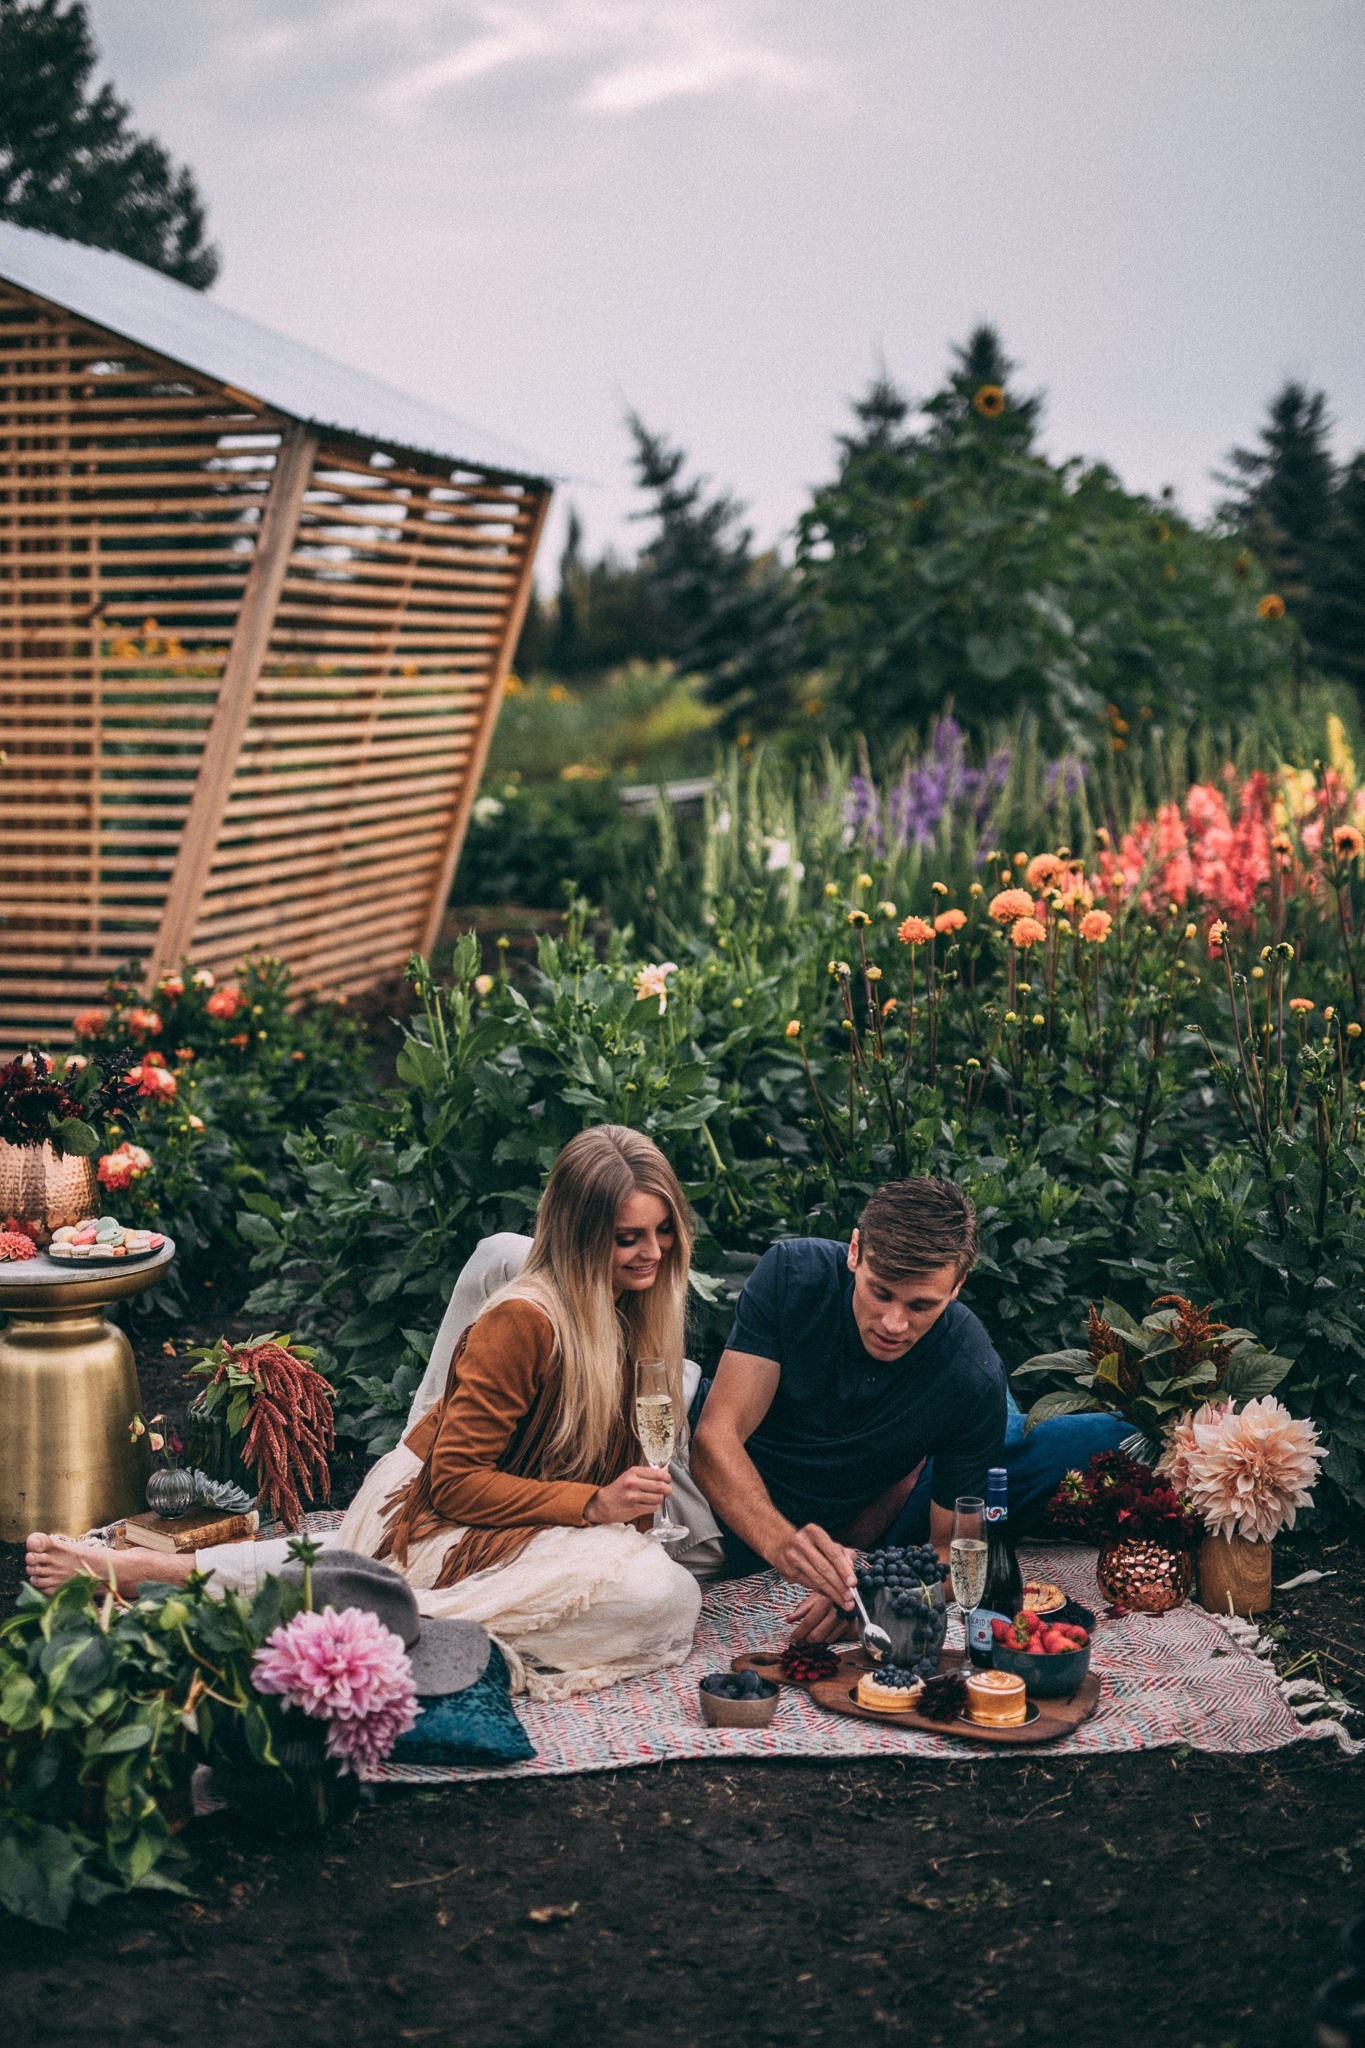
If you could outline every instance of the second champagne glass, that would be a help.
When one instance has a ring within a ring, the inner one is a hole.
[[[954,1595],[963,1613],[965,1662],[970,1636],[972,1613],[979,1604],[985,1587],[988,1558],[988,1546],[985,1534],[985,1501],[979,1496],[961,1496],[955,1500],[950,1546],[950,1571]]]
[[[677,1413],[665,1360],[661,1358],[639,1358],[635,1367],[635,1423],[645,1463],[654,1469],[666,1469],[672,1458],[677,1438]],[[649,1534],[661,1543],[674,1544],[684,1541],[691,1532],[672,1518],[669,1501],[665,1499],[656,1511]]]

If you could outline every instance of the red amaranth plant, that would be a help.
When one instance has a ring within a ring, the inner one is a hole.
[[[292,1531],[303,1526],[303,1500],[314,1501],[314,1481],[323,1502],[330,1498],[329,1455],[334,1447],[333,1387],[308,1361],[313,1354],[307,1347],[290,1348],[290,1338],[271,1335],[234,1346],[224,1340],[199,1352],[192,1373],[209,1381],[201,1399],[211,1415],[224,1411],[230,1435],[241,1438],[240,1457],[257,1480],[260,1501],[282,1527]]]

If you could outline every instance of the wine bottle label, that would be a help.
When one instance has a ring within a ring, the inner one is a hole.
[[[981,1607],[974,1611],[971,1617],[968,1639],[969,1651],[990,1655],[993,1647],[992,1621],[997,1618],[1009,1620],[1009,1616],[999,1615],[997,1610]]]
[[[984,1518],[988,1523],[1003,1522],[1007,1519],[1007,1508],[1001,1504],[988,1504],[985,1510]]]

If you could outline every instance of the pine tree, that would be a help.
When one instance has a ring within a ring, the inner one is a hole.
[[[548,667],[558,675],[575,674],[579,664],[583,597],[584,567],[582,553],[583,526],[576,506],[569,505],[565,542],[560,558],[555,630],[548,649]]]
[[[205,243],[205,210],[191,172],[174,163],[162,144],[130,127],[130,109],[106,83],[92,96],[87,92],[97,57],[84,0],[0,0],[0,218],[93,246],[119,251],[201,290],[213,282],[220,264],[216,250]]]
[[[1218,477],[1232,492],[1218,510],[1238,529],[1261,561],[1277,591],[1298,619],[1311,646],[1318,638],[1315,592],[1323,541],[1333,517],[1334,465],[1328,444],[1331,423],[1326,412],[1326,394],[1289,379],[1270,402],[1259,449],[1234,448],[1229,455],[1230,470]]]
[[[993,324],[982,322],[973,329],[964,343],[951,348],[956,367],[950,377],[950,386],[959,401],[969,403],[984,416],[991,416],[984,394],[999,392],[1005,401],[1001,414],[1007,416],[1023,445],[1030,444],[1044,404],[1041,394],[1025,396],[1010,388],[1017,364],[1005,354],[999,333]]]
[[[885,455],[901,461],[914,444],[914,438],[903,430],[910,413],[910,402],[883,367],[872,380],[862,398],[850,401],[850,407],[858,424],[858,432],[837,434],[836,440],[845,461],[860,455]]]
[[[1365,452],[1358,453],[1341,474],[1334,497],[1332,519],[1321,541],[1318,557],[1319,567],[1315,603],[1317,633],[1313,653],[1326,671],[1344,678],[1365,700]]]
[[[1168,503],[1128,493],[1104,464],[1052,463],[1034,445],[1042,398],[1021,395],[995,329],[982,325],[953,353],[947,377],[909,425],[909,408],[883,371],[854,409],[857,429],[839,436],[838,474],[815,495],[798,528],[796,579],[809,652],[831,710],[878,748],[949,707],[974,725],[1036,710],[1052,743],[1121,746],[1129,717],[1191,716],[1287,685],[1287,642],[1257,618],[1255,592],[1238,577],[1236,542],[1191,528]]]
[[[1060,481],[1030,449],[1041,401],[1012,390],[1013,368],[993,327],[981,323],[954,352],[947,381],[920,409],[923,425],[907,432],[910,403],[883,369],[853,407],[858,431],[837,436],[840,458],[836,479],[816,493],[798,528],[797,564],[811,659],[829,674],[829,692],[852,723],[867,731],[920,719],[952,699],[972,717],[1006,716],[1037,681],[1029,643],[1054,629],[1023,601],[1035,578],[1032,559],[1044,537],[1040,500],[1057,497]]]
[[[628,415],[638,485],[654,499],[649,511],[635,516],[656,521],[656,530],[642,550],[638,567],[666,625],[668,654],[680,672],[701,675],[705,701],[722,709],[724,730],[770,730],[783,722],[793,704],[799,654],[789,577],[774,554],[754,552],[752,531],[742,523],[744,507],[725,492],[708,496],[706,478],[683,476],[686,452],[652,433],[635,413]]]

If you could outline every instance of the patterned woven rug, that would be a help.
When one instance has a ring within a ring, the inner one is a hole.
[[[696,1694],[698,1679],[746,1651],[779,1647],[789,1638],[784,1618],[797,1601],[792,1589],[770,1573],[708,1590],[691,1656],[683,1666],[565,1702],[515,1704],[538,1755],[531,1762],[503,1768],[383,1765],[372,1775],[380,1782],[435,1783],[491,1777],[534,1777],[619,1769],[663,1761],[698,1758],[998,1757],[1010,1751],[957,1738],[884,1727],[819,1709],[799,1688],[784,1687],[774,1721],[764,1729],[711,1729],[702,1722]],[[1272,1750],[1305,1738],[1343,1736],[1338,1723],[1300,1720],[1265,1653],[1257,1654],[1255,1630],[1233,1631],[1196,1606],[1186,1605],[1163,1617],[1100,1618],[1091,1664],[1104,1683],[1095,1717],[1042,1754],[1091,1755],[1180,1745],[1216,1752],[1244,1754]],[[1092,1551],[1063,1547],[1022,1553],[1026,1576],[1050,1579],[1103,1617]],[[950,1625],[949,1646],[961,1641],[955,1621]]]

